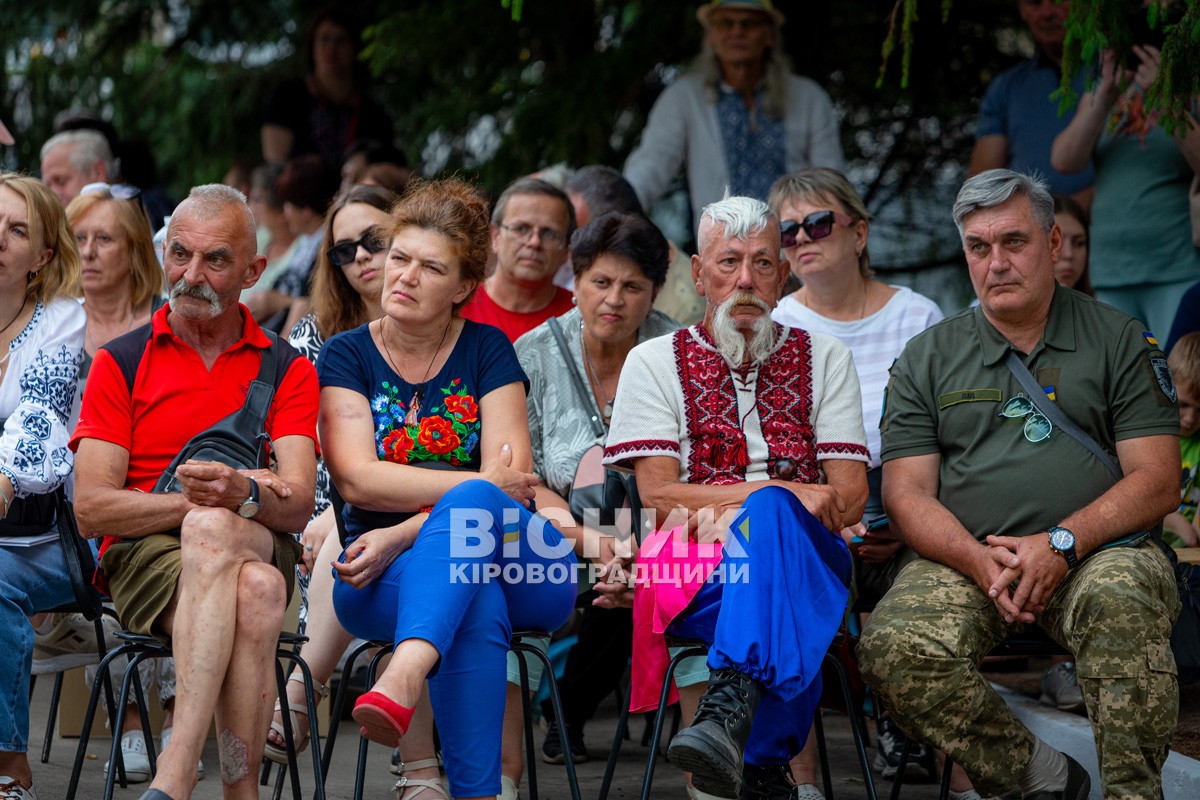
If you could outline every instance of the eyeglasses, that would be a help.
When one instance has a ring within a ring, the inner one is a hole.
[[[351,263],[355,260],[359,246],[363,247],[369,254],[376,254],[385,249],[387,245],[377,228],[372,227],[364,231],[360,239],[355,241],[341,242],[329,248],[326,253],[328,259],[332,265],[339,268]]]
[[[80,195],[99,194],[106,194],[114,199],[123,200],[131,200],[141,196],[141,190],[136,186],[128,184],[117,184],[111,185],[104,182],[95,182],[85,185],[80,191]]]
[[[832,232],[835,223],[848,227],[853,224],[854,220],[850,215],[831,210],[824,210],[810,214],[800,221],[790,220],[784,220],[780,226],[782,241],[782,247],[787,248],[796,245],[798,232],[803,229],[811,241],[817,241],[828,237]]]
[[[1024,419],[1023,434],[1026,440],[1032,443],[1036,443],[1046,440],[1052,434],[1053,426],[1049,419],[1037,411],[1031,399],[1023,395],[1015,395],[1004,403],[997,416],[1013,419]]]
[[[566,245],[566,239],[565,235],[549,228],[537,228],[525,223],[510,225],[501,223],[497,226],[503,231],[507,239],[516,244],[523,244],[531,238],[536,230],[540,240],[549,248],[560,248]]]

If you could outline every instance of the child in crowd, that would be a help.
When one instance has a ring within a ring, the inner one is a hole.
[[[1182,461],[1181,502],[1177,511],[1170,514],[1164,519],[1164,540],[1173,547],[1200,547],[1200,530],[1196,525],[1196,514],[1200,491],[1197,479],[1200,468],[1200,333],[1194,332],[1181,337],[1170,352],[1168,362],[1176,386],[1180,420],[1180,442]]]

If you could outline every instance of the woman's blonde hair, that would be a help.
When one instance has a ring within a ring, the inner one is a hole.
[[[115,199],[108,190],[79,195],[69,203],[66,210],[68,220],[73,229],[91,210],[101,203],[111,204],[118,227],[127,239],[130,262],[130,289],[132,306],[136,308],[165,293],[165,274],[155,255],[149,220],[138,201]]]
[[[60,297],[79,297],[81,265],[78,250],[64,210],[59,200],[42,181],[16,173],[0,173],[0,186],[10,188],[25,200],[28,214],[30,241],[36,244],[36,251],[50,249],[52,253],[50,260],[29,279],[26,288],[27,295],[40,302],[47,303]]]

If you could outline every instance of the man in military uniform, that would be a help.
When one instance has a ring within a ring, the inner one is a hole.
[[[1169,637],[1179,604],[1171,568],[1149,534],[1178,503],[1179,464],[1175,391],[1155,338],[1136,320],[1055,284],[1052,267],[1063,242],[1044,183],[1010,170],[990,170],[966,181],[953,208],[980,307],[957,314],[913,339],[892,370],[883,424],[884,500],[893,528],[921,558],[906,567],[869,620],[859,652],[862,668],[904,730],[943,749],[967,770],[981,795],[1001,794],[1017,783],[1024,798],[1087,798],[1091,779],[1077,762],[1038,739],[1019,722],[975,667],[993,645],[1035,623],[1075,654],[1087,710],[1097,735],[1100,771],[1106,797],[1161,798],[1161,769],[1177,718],[1178,692]],[[1121,477],[1114,477],[1102,460],[1036,408],[1005,359],[1014,351],[1043,394],[1119,462]]]

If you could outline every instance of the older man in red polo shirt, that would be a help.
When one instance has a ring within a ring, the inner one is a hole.
[[[220,463],[190,461],[176,468],[181,493],[152,493],[158,477],[191,438],[241,407],[270,341],[237,300],[241,291],[255,283],[266,263],[256,252],[254,220],[242,194],[226,186],[196,187],[172,216],[163,252],[171,303],[153,316],[149,331],[136,331],[97,351],[72,445],[76,450],[76,510],[84,536],[105,536],[100,563],[125,626],[139,633],[170,639],[176,660],[177,686],[174,733],[145,799],[183,800],[191,795],[209,722],[215,710],[224,798],[258,798],[255,767],[261,759],[275,675],[271,667],[300,547],[288,532],[303,529],[314,505],[318,392],[315,370],[307,359],[291,358],[276,387],[265,425],[278,463],[273,471],[240,472]],[[138,335],[140,358],[131,388],[113,354]],[[286,363],[293,351],[281,342],[276,356]]]

